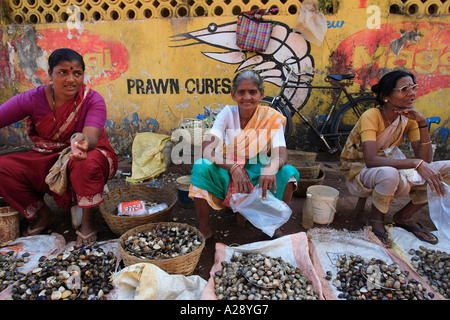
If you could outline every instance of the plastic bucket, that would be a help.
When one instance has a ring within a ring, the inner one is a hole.
[[[191,176],[190,175],[188,176],[184,176],[177,178],[176,182],[178,194],[178,201],[181,207],[188,208],[193,208],[194,206],[194,201],[187,195],[189,194],[190,180]]]
[[[311,194],[312,198],[313,219],[314,223],[323,224],[328,224],[333,222],[334,216],[336,211],[336,207],[339,194],[338,190],[328,186],[319,185],[315,185],[307,188],[307,193]]]
[[[7,245],[19,237],[20,230],[19,227],[19,213],[11,207],[7,206],[8,207],[0,207],[0,247]]]

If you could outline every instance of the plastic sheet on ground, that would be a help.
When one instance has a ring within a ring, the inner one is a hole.
[[[63,236],[56,233],[52,233],[51,235],[38,235],[23,237],[18,238],[11,243],[7,246],[0,248],[0,253],[6,253],[10,251],[14,251],[20,256],[26,252],[30,254],[30,259],[26,264],[18,270],[21,272],[26,273],[29,271],[34,269],[39,263],[39,258],[42,256],[48,256],[59,250],[64,247],[66,243]]]
[[[391,227],[388,229],[394,242],[392,249],[397,254],[406,262],[413,268],[411,264],[410,258],[413,257],[407,252],[411,249],[418,250],[422,246],[430,250],[439,250],[445,252],[450,253],[450,241],[446,239],[439,238],[439,242],[434,245],[420,240],[412,233],[398,227]],[[436,235],[436,232],[431,232],[431,233]],[[444,298],[443,296],[440,297]]]
[[[338,230],[329,228],[313,228],[308,231],[308,235],[315,247],[323,270],[332,272],[332,279],[336,278],[338,269],[335,264],[340,255],[359,255],[367,259],[375,258],[380,259],[388,263],[398,263],[400,269],[409,272],[409,278],[419,281],[423,286],[427,288],[427,292],[434,292],[424,279],[418,275],[404,259],[391,249],[385,248],[373,233],[367,228],[357,231]],[[336,298],[340,293],[334,285],[330,285]],[[436,294],[434,299],[441,299]],[[322,278],[323,282],[328,281]]]
[[[274,240],[257,242],[235,247],[229,247],[222,243],[216,243],[215,251],[214,264],[211,269],[210,273],[210,277],[201,297],[202,300],[217,300],[214,289],[214,273],[222,269],[221,261],[230,261],[230,259],[235,252],[255,252],[264,254],[273,257],[280,257],[286,262],[298,267],[312,283],[313,288],[317,291],[321,300],[332,298],[331,288],[327,285],[324,287],[321,282],[318,272],[321,273],[320,265],[315,265],[310,256],[310,252],[314,253],[314,249],[312,243],[308,239],[304,232],[294,234],[285,236]]]
[[[0,254],[4,254],[10,251],[14,251],[20,256],[24,253],[29,253],[30,260],[17,270],[21,273],[28,273],[38,266],[40,256],[49,256],[59,251],[64,247],[66,243],[63,236],[53,232],[51,235],[37,235],[17,238],[17,239],[7,246],[0,248]],[[11,297],[11,289],[14,283],[7,287],[7,288],[0,292],[0,300],[4,300]]]
[[[113,282],[117,289],[114,299],[121,300],[199,300],[207,281],[196,275],[187,276],[175,274],[169,274],[155,265],[150,263],[138,263],[125,268],[115,274]]]

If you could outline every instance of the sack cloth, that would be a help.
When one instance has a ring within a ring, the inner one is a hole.
[[[114,274],[114,278],[113,282],[117,288],[117,300],[199,300],[203,290],[207,282],[198,275],[185,276],[178,274],[169,274],[155,265],[150,263],[139,263],[127,267]]]
[[[201,296],[201,300],[216,300],[214,277],[216,271],[222,270],[222,261],[229,262],[234,253],[238,254],[242,252],[250,252],[261,253],[271,257],[280,257],[286,262],[300,269],[305,275],[308,280],[311,281],[313,287],[318,293],[320,300],[329,300],[335,298],[330,285],[326,282],[320,280],[325,278],[325,274],[321,267],[313,244],[304,232],[299,232],[269,241],[264,241],[256,242],[235,247],[229,247],[222,243],[216,243],[215,248],[214,264],[210,271],[210,276]]]
[[[273,26],[273,22],[262,18],[261,10],[254,10],[240,13],[237,20],[236,39],[236,44],[242,49],[252,51],[261,52],[265,51],[268,45],[272,31]],[[267,14],[268,10],[265,11]]]
[[[67,168],[70,157],[71,152],[71,148],[70,146],[61,151],[60,155],[58,159],[49,171],[44,181],[49,185],[50,190],[51,190],[60,196],[63,195],[67,187],[68,180],[67,175]]]
[[[169,140],[170,142],[170,136],[149,132],[144,132],[142,133],[137,133],[134,139],[132,147],[132,176],[126,178],[126,181],[132,183],[137,183],[157,176],[166,170],[165,157],[162,151]]]
[[[321,12],[319,10],[318,4],[316,0],[304,0],[301,5],[299,16],[295,26],[293,27],[294,31],[299,31],[304,37],[308,41],[313,44],[318,46],[322,46],[323,40],[326,32],[328,28],[327,25],[327,20],[324,14]]]

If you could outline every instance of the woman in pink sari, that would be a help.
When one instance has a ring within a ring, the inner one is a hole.
[[[54,216],[44,201],[44,194],[49,193],[62,209],[81,208],[82,212],[81,224],[77,230],[77,246],[88,245],[96,241],[96,228],[93,222],[93,209],[103,201],[103,189],[107,181],[113,177],[117,169],[117,156],[110,144],[104,130],[107,115],[105,102],[99,93],[86,87],[83,83],[85,66],[82,56],[71,49],[57,49],[49,57],[49,75],[52,83],[18,94],[0,106],[0,128],[11,124],[26,118],[28,135],[33,144],[32,150],[24,153],[15,153],[0,157],[0,195],[14,208],[30,221],[28,229],[24,232],[24,236],[39,234],[53,223]]]

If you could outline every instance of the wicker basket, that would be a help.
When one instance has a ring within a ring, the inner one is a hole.
[[[320,168],[320,163],[316,162],[306,161],[301,161],[303,162],[298,162],[290,165],[294,166],[299,172],[300,174],[300,179],[315,179],[319,176]]]
[[[187,224],[171,222],[161,222],[159,223],[153,223],[136,227],[128,231],[121,236],[118,241],[118,248],[125,265],[126,266],[138,263],[151,263],[157,266],[169,274],[174,274],[191,275],[194,271],[197,265],[205,245],[205,239],[201,232],[197,229]],[[130,254],[124,249],[125,245],[124,244],[127,238],[137,232],[144,232],[149,231],[157,225],[185,228],[195,232],[201,242],[201,246],[188,253],[174,258],[149,260],[136,257]]]
[[[315,161],[317,156],[317,153],[313,152],[309,152],[298,150],[287,150],[288,156],[288,163],[290,164],[295,163],[301,161]]]
[[[322,185],[325,178],[325,174],[324,171],[320,170],[319,175],[316,179],[302,179],[301,176],[297,184],[298,185],[297,190],[293,193],[297,196],[302,197],[306,197],[306,192],[307,188],[313,185]]]
[[[189,118],[185,119],[182,119],[179,125],[179,129],[184,129],[189,132],[191,144],[195,146],[201,146],[213,125],[214,121],[210,120],[200,120],[193,118]]]
[[[99,205],[99,210],[104,219],[114,234],[120,235],[134,227],[141,225],[159,221],[164,221],[170,213],[177,200],[177,196],[168,189],[158,188],[140,184],[119,188],[107,193],[104,197],[103,203]],[[117,215],[117,208],[119,203],[140,200],[148,202],[167,203],[168,207],[162,211],[151,214],[139,216],[121,216]]]

